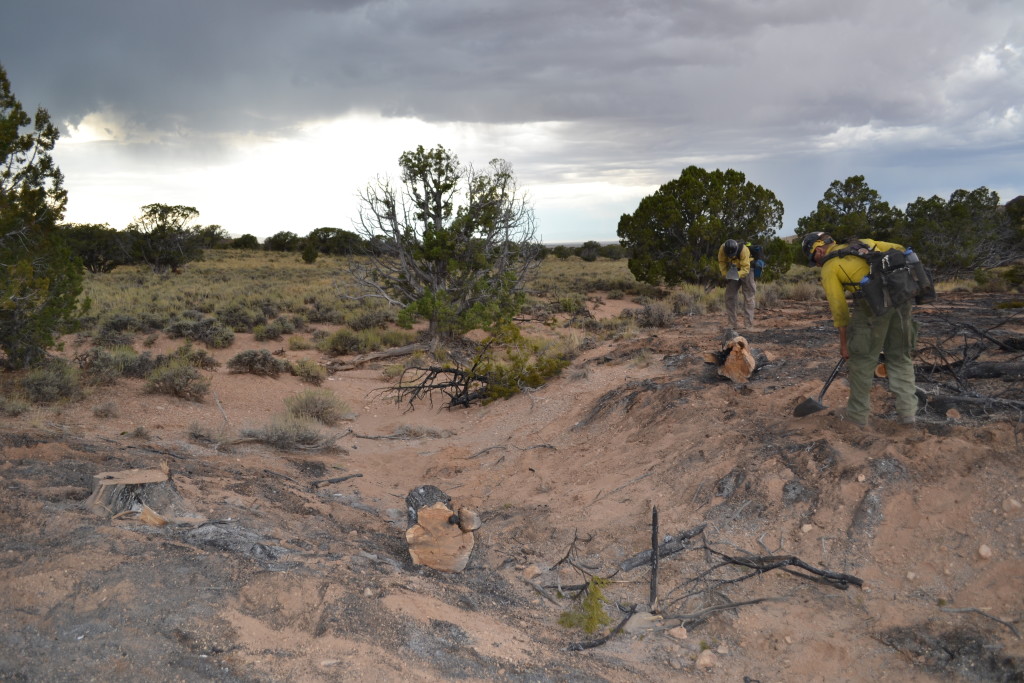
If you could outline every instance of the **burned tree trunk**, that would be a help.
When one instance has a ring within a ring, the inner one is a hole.
[[[92,494],[85,504],[96,513],[112,516],[131,510],[139,510],[147,506],[153,497],[157,495],[165,496],[169,488],[174,490],[168,472],[160,469],[134,469],[116,472],[104,472],[94,476],[94,486]]]
[[[748,381],[753,373],[768,362],[768,358],[763,352],[750,348],[748,340],[729,329],[723,342],[722,349],[716,352],[705,354],[705,362],[716,365],[718,369],[718,374],[738,383],[744,383]]]
[[[441,571],[452,572],[461,572],[467,565],[475,543],[473,531],[480,526],[479,514],[464,507],[459,507],[457,515],[450,506],[451,498],[437,487],[426,485],[412,490],[406,497],[408,519],[410,525],[406,532],[410,555],[415,564],[421,564]]]

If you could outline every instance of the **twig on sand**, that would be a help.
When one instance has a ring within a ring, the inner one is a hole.
[[[940,611],[950,613],[975,613],[992,620],[1007,627],[1019,640],[1021,636],[1018,631],[1012,623],[1003,620],[991,615],[979,608],[969,607],[971,608],[953,608],[939,607]]]

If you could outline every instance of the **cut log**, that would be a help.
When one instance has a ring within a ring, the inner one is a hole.
[[[88,507],[99,514],[116,515],[127,510],[140,509],[152,498],[155,491],[173,487],[168,472],[158,469],[133,469],[116,472],[106,472],[95,475],[93,492],[86,503]]]
[[[705,362],[712,363],[718,366],[718,374],[738,383],[746,383],[754,372],[767,362],[767,357],[764,353],[751,349],[746,338],[733,333],[732,336],[727,336],[720,351],[713,353],[705,354]]]
[[[458,524],[458,518],[446,504],[439,502],[431,506],[419,509],[417,523],[408,529],[406,534],[410,555],[415,564],[421,564],[444,572],[461,572],[467,565],[475,543],[472,531],[463,531]]]

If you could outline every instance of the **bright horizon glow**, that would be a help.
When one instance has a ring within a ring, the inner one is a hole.
[[[497,156],[510,161],[537,214],[541,238],[548,222],[559,224],[557,241],[613,240],[620,213],[630,210],[658,186],[614,183],[605,178],[567,177],[516,163],[516,156],[535,157],[558,147],[566,124],[540,123],[507,125],[451,123],[435,124],[412,118],[386,118],[376,114],[357,113],[301,126],[292,137],[225,137],[215,142],[229,151],[210,165],[172,159],[158,168],[146,168],[132,153],[156,139],[151,133],[127,130],[112,112],[94,112],[75,124],[65,122],[68,133],[60,138],[53,155],[65,173],[69,198],[66,223],[105,223],[122,230],[141,213],[141,207],[151,203],[178,204],[196,207],[201,225],[219,225],[233,235],[252,234],[262,240],[284,229],[303,236],[319,226],[352,230],[359,211],[358,193],[379,177],[397,181],[399,155],[420,145],[430,148],[440,144],[458,155],[461,162],[481,167]],[[586,218],[587,225],[566,224],[573,211]],[[102,171],[113,163],[94,165],[97,159],[123,164],[118,171]]]

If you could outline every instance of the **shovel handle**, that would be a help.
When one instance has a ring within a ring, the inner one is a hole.
[[[828,389],[839,373],[845,363],[845,359],[841,356],[840,358],[824,385],[818,397],[818,403],[822,405],[823,398]]]

